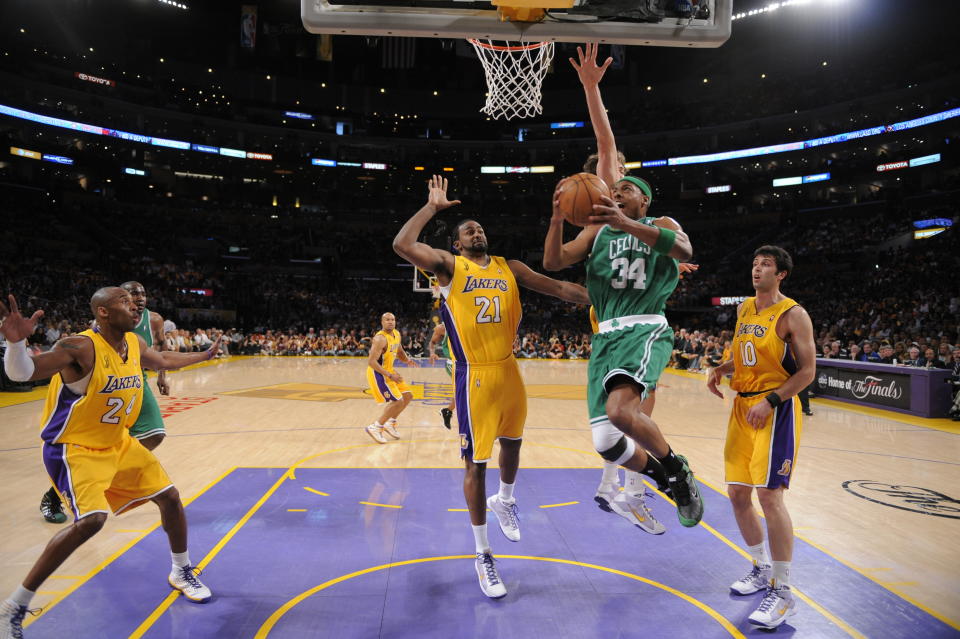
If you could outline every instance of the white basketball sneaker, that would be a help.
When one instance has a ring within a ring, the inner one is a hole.
[[[733,592],[740,595],[749,595],[765,589],[769,587],[772,570],[772,566],[755,563],[750,573],[734,582],[730,587]]]
[[[620,487],[619,483],[603,482],[599,485],[593,500],[597,503],[599,508],[607,512],[613,512],[610,505],[613,501],[616,495],[620,494]]]
[[[389,420],[383,427],[383,431],[387,434],[394,439],[400,439],[400,435],[397,429],[398,424],[396,420]]]
[[[500,577],[495,564],[495,560],[490,551],[482,553],[477,553],[476,557],[475,566],[479,580],[480,586],[486,596],[496,599],[504,597],[507,593],[506,589]]]
[[[9,601],[3,600],[0,604],[0,639],[22,639],[23,635],[22,624],[25,615],[30,612],[26,606],[19,606]],[[38,614],[36,610],[32,614]]]
[[[778,588],[769,587],[759,607],[747,618],[750,623],[764,628],[771,629],[778,627],[790,616],[796,613],[796,601],[792,594],[789,586],[783,586]]]
[[[205,603],[209,601],[212,595],[210,589],[201,582],[197,577],[200,571],[192,566],[185,566],[185,567],[173,569],[168,578],[169,583],[174,589],[178,590],[189,600],[196,603]]]
[[[610,503],[611,512],[616,513],[644,531],[656,535],[663,534],[666,530],[665,526],[657,520],[646,504],[644,494],[632,494],[625,492],[619,492]]]
[[[387,443],[387,439],[383,436],[383,427],[379,426],[375,424],[372,424],[365,427],[365,431],[372,439],[378,443],[383,444]]]
[[[509,503],[501,500],[497,494],[487,499],[487,505],[496,516],[498,520],[501,530],[508,540],[515,542],[519,541],[521,536],[520,533],[518,511],[515,500]]]

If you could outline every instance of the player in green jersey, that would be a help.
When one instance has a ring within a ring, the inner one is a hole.
[[[144,394],[139,416],[135,424],[129,430],[131,436],[137,439],[149,450],[155,449],[165,438],[165,430],[159,406],[147,383],[146,370],[142,372]],[[130,281],[120,286],[131,295],[141,317],[133,332],[141,336],[148,346],[160,351],[164,350],[163,329],[163,317],[146,309],[146,291],[141,283]],[[64,523],[66,519],[61,500],[55,489],[51,488],[41,497],[40,510],[45,520],[51,523]],[[169,385],[166,379],[165,371],[158,371],[157,386],[162,395],[169,395]]]
[[[679,519],[684,526],[695,526],[702,516],[703,505],[693,474],[683,457],[675,455],[651,418],[652,392],[672,350],[672,333],[663,314],[665,302],[676,286],[679,273],[678,260],[687,260],[693,255],[689,240],[674,219],[647,217],[653,194],[648,182],[632,177],[624,177],[624,170],[597,86],[611,60],[598,67],[596,63],[597,45],[587,45],[586,53],[578,48],[579,64],[570,60],[581,78],[598,144],[597,174],[612,186],[613,200],[607,199],[590,225],[571,242],[562,243],[563,218],[554,197],[554,210],[545,244],[544,267],[554,271],[587,259],[587,285],[599,324],[588,373],[588,402],[595,447],[608,463],[597,501],[609,476],[621,464],[627,469],[627,491],[612,491],[611,510],[629,518],[645,531],[659,534],[665,530],[653,517],[635,488],[641,484],[640,474],[665,478],[677,504]]]
[[[443,356],[446,360],[445,369],[448,375],[452,378],[453,369],[449,346],[449,339],[446,335],[445,327],[442,323],[438,323],[435,327],[429,345],[429,360],[432,365],[438,358],[435,351],[437,343],[443,343],[441,348]],[[455,399],[451,397],[450,403],[440,411],[445,426],[449,431],[451,428],[451,422],[455,405]]]

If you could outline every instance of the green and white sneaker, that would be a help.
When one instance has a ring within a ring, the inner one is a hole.
[[[668,474],[667,478],[670,489],[677,507],[679,521],[685,527],[693,527],[701,521],[704,509],[704,505],[693,472],[690,468],[686,458],[681,455],[677,455],[683,465],[681,472],[674,474]]]

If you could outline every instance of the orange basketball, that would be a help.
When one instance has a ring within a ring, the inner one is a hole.
[[[583,227],[589,225],[589,216],[594,215],[593,204],[601,204],[600,195],[610,197],[611,193],[607,184],[595,174],[583,172],[571,176],[566,179],[558,196],[560,210],[565,219],[572,224]]]

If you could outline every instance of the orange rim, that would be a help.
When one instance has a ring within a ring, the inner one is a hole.
[[[468,38],[467,40],[472,44],[489,50],[504,51],[520,51],[536,49],[549,44],[549,42],[539,42],[523,45],[514,45],[508,46],[496,45],[480,41],[480,40]]]

